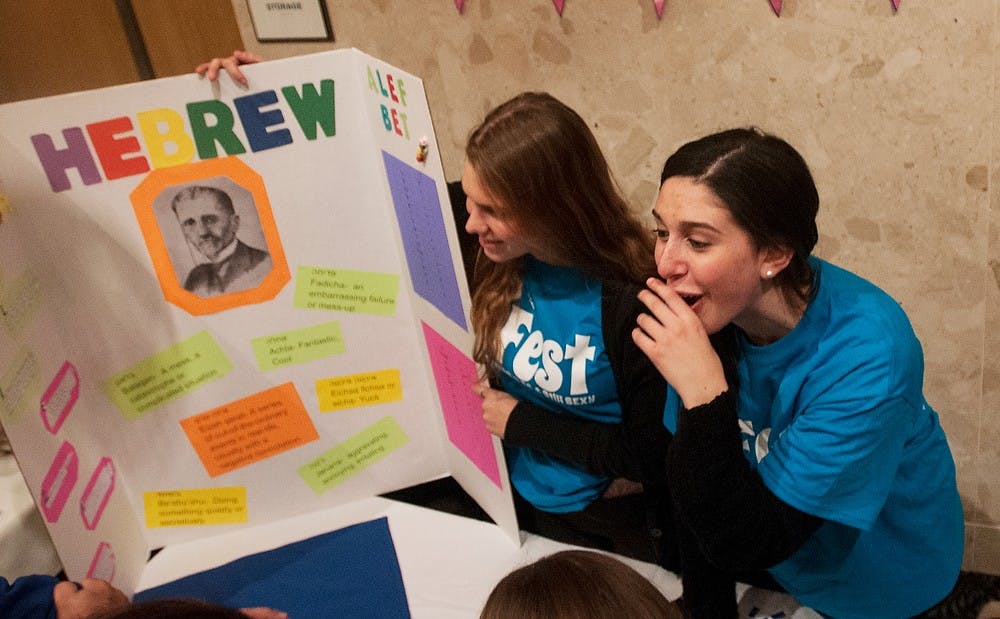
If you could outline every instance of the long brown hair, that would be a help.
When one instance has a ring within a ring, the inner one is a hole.
[[[599,619],[610,617],[619,617],[633,619],[684,619],[680,608],[669,600],[641,574],[621,561],[595,551],[568,550],[555,553],[511,572],[495,586],[481,612],[480,619]]]
[[[572,266],[591,276],[605,280],[613,279],[640,283],[655,272],[651,236],[647,234],[622,197],[608,165],[589,127],[575,111],[547,93],[525,92],[494,108],[471,134],[466,147],[466,157],[484,187],[497,202],[500,216],[511,222],[515,230],[545,245],[548,255],[556,257],[560,264]],[[501,351],[499,333],[509,314],[510,304],[520,296],[524,259],[493,263],[480,250],[475,267],[475,290],[472,300],[472,321],[476,337],[474,356],[489,377],[495,376]]]

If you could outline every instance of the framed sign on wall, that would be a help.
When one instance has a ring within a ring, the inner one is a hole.
[[[262,42],[269,41],[316,41],[333,40],[333,34],[324,0],[246,0],[257,40]]]

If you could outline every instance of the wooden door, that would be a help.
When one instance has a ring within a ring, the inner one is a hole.
[[[196,65],[213,57],[228,56],[236,49],[243,49],[242,41],[233,11],[232,0],[131,0],[131,4],[149,56],[154,75],[160,77],[179,75],[193,71]]]
[[[230,0],[32,0],[27,2],[0,1],[0,37],[4,50],[0,55],[0,103],[122,84],[150,77],[164,77],[192,71],[197,64],[214,56],[228,55],[242,43]]]
[[[0,38],[4,49],[0,56],[0,103],[136,81],[139,77],[114,0],[89,0],[85,2],[70,0],[33,0],[29,2],[0,2]]]

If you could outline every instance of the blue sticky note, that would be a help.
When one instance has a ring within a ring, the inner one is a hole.
[[[410,615],[399,565],[386,517],[347,527],[268,551],[259,553],[137,593],[133,600],[140,601],[167,598],[195,598],[236,608],[266,606],[287,612],[293,618],[322,617],[371,617],[408,619]]]
[[[463,328],[467,328],[452,257],[448,243],[436,185],[432,178],[383,151],[383,157],[393,202],[413,285],[416,293],[436,307],[446,316]]]

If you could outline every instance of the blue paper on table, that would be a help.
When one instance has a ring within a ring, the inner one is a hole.
[[[316,617],[367,617],[410,618],[400,570],[386,517],[354,525],[268,551],[250,555],[213,569],[191,575],[135,594],[136,601],[166,598],[196,598],[233,607],[267,606],[284,611],[296,619]]]

